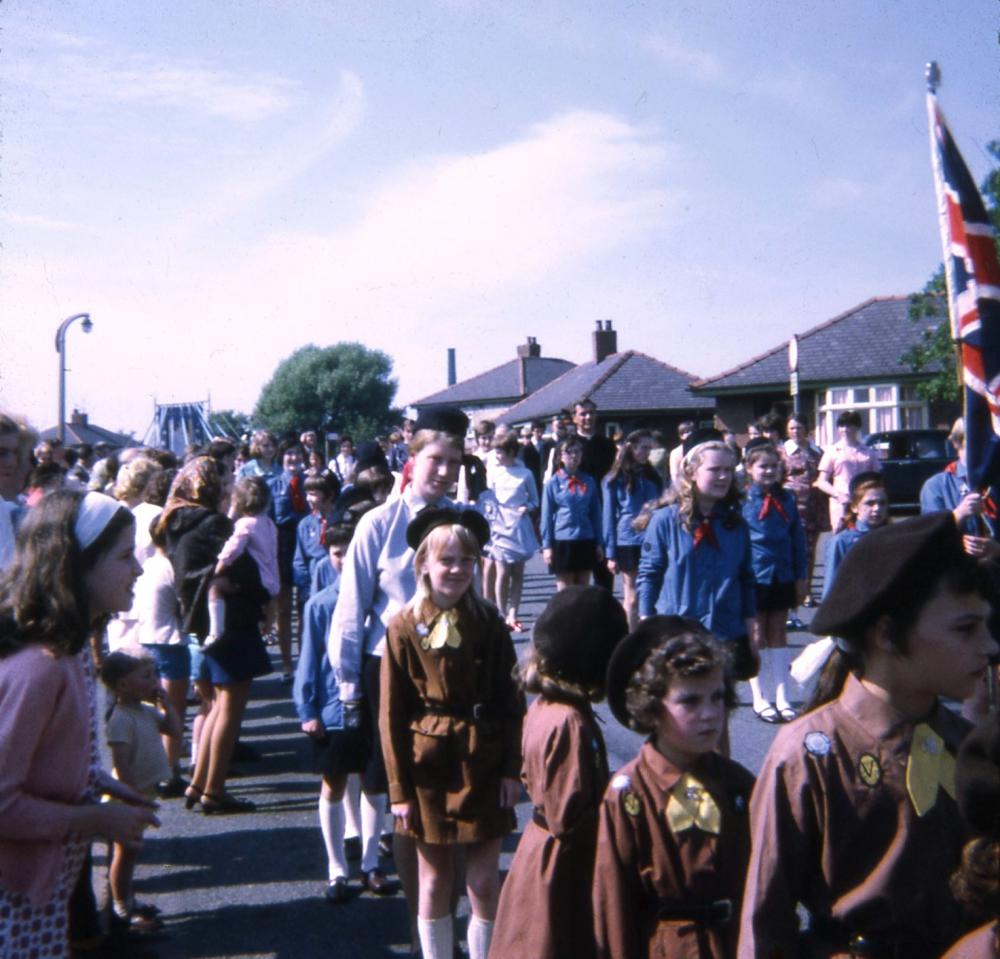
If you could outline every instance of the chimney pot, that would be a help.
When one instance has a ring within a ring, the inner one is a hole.
[[[596,331],[592,334],[593,339],[594,357],[595,363],[599,363],[609,356],[617,353],[617,332],[613,329],[611,320],[602,321],[598,319]]]

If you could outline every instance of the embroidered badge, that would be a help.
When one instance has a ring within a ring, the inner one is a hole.
[[[805,749],[811,754],[817,756],[825,756],[830,752],[831,746],[831,742],[829,738],[824,732],[814,731],[806,735],[803,742]]]
[[[639,816],[641,808],[641,803],[638,796],[634,792],[629,792],[624,796],[623,805],[626,813],[633,817]]]
[[[865,753],[859,758],[858,765],[859,776],[864,784],[869,787],[875,787],[880,783],[882,776],[882,771],[877,758],[873,754]]]
[[[642,548],[644,552],[650,552],[652,549],[652,544],[648,541],[644,543]]]
[[[631,785],[631,781],[629,776],[625,774],[618,774],[613,779],[611,783],[612,788],[619,791]]]

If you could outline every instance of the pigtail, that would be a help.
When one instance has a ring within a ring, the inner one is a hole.
[[[855,653],[848,651],[839,641],[835,640],[835,646],[823,667],[812,696],[802,712],[807,713],[838,698],[850,673],[859,671],[861,664],[860,657]]]

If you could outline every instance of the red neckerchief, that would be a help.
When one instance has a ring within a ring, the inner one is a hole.
[[[300,473],[294,472],[291,477],[289,485],[289,492],[293,511],[300,514],[308,512],[309,508],[302,486],[302,479]]]
[[[987,488],[982,495],[983,514],[990,520],[997,520],[1000,515],[1000,510],[997,503],[992,494],[991,488]],[[948,464],[945,468],[944,472],[957,475],[958,459]]]
[[[762,505],[758,515],[758,520],[764,520],[772,508],[779,514],[787,524],[789,521],[788,515],[779,499],[771,492],[767,492],[764,497]]]
[[[582,495],[586,494],[588,485],[575,474],[567,474],[563,471],[567,481],[567,488],[570,493],[578,492]]]
[[[692,533],[694,548],[698,549],[704,542],[716,549],[720,549],[714,530],[708,517],[702,517],[699,523],[694,529]]]

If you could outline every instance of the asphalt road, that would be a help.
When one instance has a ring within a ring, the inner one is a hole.
[[[182,800],[165,800],[160,811],[163,827],[149,833],[136,880],[137,897],[154,902],[163,910],[166,936],[147,945],[160,959],[212,959],[244,957],[259,959],[371,959],[408,954],[408,925],[402,896],[378,899],[362,892],[352,879],[353,898],[346,904],[331,907],[323,899],[327,863],[316,814],[319,779],[310,772],[309,744],[300,730],[290,699],[290,687],[281,684],[277,673],[256,682],[244,726],[244,739],[261,753],[260,761],[242,764],[243,775],[231,783],[234,792],[253,799],[259,806],[254,814],[228,817],[208,817],[184,810]],[[730,729],[733,757],[756,772],[777,728],[757,721],[749,707],[749,689],[740,683],[740,704],[731,717]],[[538,558],[526,570],[524,619],[529,628],[553,590],[553,581]],[[600,706],[612,770],[627,762],[638,751],[639,737],[623,728]],[[103,851],[96,847],[95,888],[103,884]],[[507,840],[502,865],[505,869],[517,841],[516,834]],[[805,632],[790,635],[791,646],[803,646],[811,637]],[[530,631],[516,638],[519,653],[528,645]],[[528,805],[518,808],[520,823],[527,819]],[[125,947],[122,956],[135,955],[135,951]],[[812,611],[801,610],[804,620]]]

